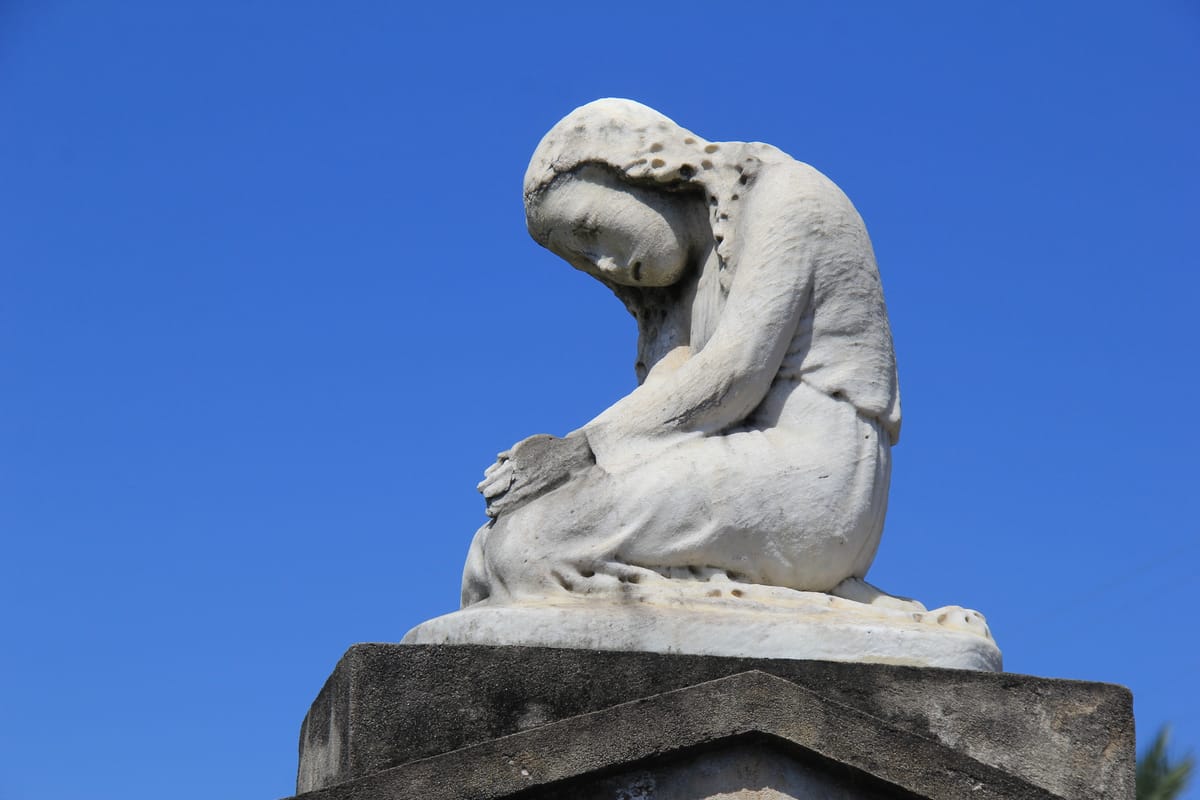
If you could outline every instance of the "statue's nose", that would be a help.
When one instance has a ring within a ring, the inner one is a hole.
[[[609,255],[605,255],[596,259],[596,267],[601,273],[608,274],[619,274],[625,272],[625,267],[613,257]]]

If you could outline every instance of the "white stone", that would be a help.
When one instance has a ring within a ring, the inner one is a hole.
[[[613,290],[638,321],[637,389],[566,438],[536,435],[501,453],[480,484],[491,520],[475,535],[463,577],[463,611],[420,626],[405,641],[537,644],[825,658],[999,668],[999,653],[977,613],[960,630],[929,623],[921,604],[888,596],[862,582],[878,548],[886,511],[892,449],[900,430],[900,402],[890,329],[874,255],[863,222],[845,195],[818,171],[763,143],[708,142],[639,103],[611,98],[575,110],[545,135],[524,179],[527,222],[534,239]]]
[[[850,661],[1000,671],[1003,661],[981,614],[957,606],[928,611],[867,605],[832,595],[750,585],[715,579],[679,582],[679,586],[630,586],[622,602],[584,598],[496,605],[483,602],[424,623],[408,633],[402,641],[412,644],[444,644],[467,643],[495,645],[562,646],[590,649],[749,657]]]

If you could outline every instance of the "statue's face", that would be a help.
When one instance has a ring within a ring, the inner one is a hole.
[[[668,286],[679,280],[687,267],[692,233],[684,196],[623,184],[605,170],[589,166],[559,180],[542,197],[530,220],[535,235],[551,250],[584,271],[619,284],[634,286]]]

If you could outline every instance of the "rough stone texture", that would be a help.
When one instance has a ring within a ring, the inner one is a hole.
[[[539,800],[752,800],[888,800],[905,796],[870,778],[813,758],[806,758],[797,747],[788,752],[766,737],[729,740],[722,750],[691,753],[586,782],[574,781],[536,792]]]
[[[747,735],[856,781],[885,797],[999,797],[1131,798],[1134,749],[1131,697],[1124,687],[993,673],[864,664],[509,647],[363,644],[349,649],[306,716],[302,731],[298,792],[320,789],[305,800],[363,800],[381,797],[504,797],[521,790],[521,797],[588,797],[579,784],[639,774],[648,758],[678,762],[696,748],[730,753]]]

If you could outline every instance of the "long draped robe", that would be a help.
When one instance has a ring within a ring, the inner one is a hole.
[[[875,259],[863,222],[845,195],[819,172],[765,145],[763,163],[745,197],[736,232],[737,253],[728,263],[714,256],[696,269],[687,285],[639,304],[635,295],[625,295],[640,325],[639,387],[580,429],[597,462],[557,489],[499,515],[476,533],[464,572],[463,603],[508,602],[617,591],[626,583],[724,573],[732,580],[805,591],[828,591],[846,578],[864,576],[873,559],[883,527],[890,476],[890,449],[900,433],[900,404],[892,340]]]

